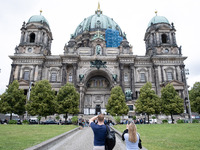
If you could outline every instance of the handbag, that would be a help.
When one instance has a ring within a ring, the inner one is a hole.
[[[108,150],[112,150],[114,147],[116,143],[115,131],[110,131],[110,130],[106,124],[107,132],[105,144],[105,149]]]
[[[142,149],[142,142],[140,138],[140,135],[138,133],[139,139],[138,147],[141,149]]]

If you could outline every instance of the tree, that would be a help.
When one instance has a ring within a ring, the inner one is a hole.
[[[161,101],[160,98],[156,95],[154,90],[152,90],[152,84],[149,82],[148,82],[140,89],[140,93],[139,97],[136,102],[135,106],[136,108],[136,112],[141,113],[146,113],[148,117],[148,124],[149,122],[149,115],[155,114],[159,114],[161,110],[160,103],[161,105]]]
[[[162,105],[161,103],[162,107],[162,113],[164,113],[166,115],[171,115],[172,124],[173,122],[174,124],[173,120],[174,122],[173,115],[175,114],[179,114],[183,113],[184,109],[184,103],[183,99],[181,99],[177,92],[175,90],[173,86],[174,85],[168,84],[166,86],[161,89],[161,97]]]
[[[0,112],[5,114],[8,113],[10,114],[10,120],[12,120],[12,113],[18,114],[19,115],[23,115],[25,112],[26,96],[24,95],[24,91],[21,89],[19,89],[19,84],[17,80],[14,80],[9,86],[7,90],[1,95],[0,104]]]
[[[112,87],[111,94],[108,100],[108,104],[106,106],[107,113],[109,113],[114,116],[118,115],[119,116],[123,115],[124,113],[125,115],[128,114],[129,109],[125,102],[126,100],[125,101],[125,96],[120,86],[117,86],[113,88]]]
[[[196,112],[200,113],[200,82],[196,82],[193,86],[191,90],[189,92],[189,100],[190,98],[192,112]]]
[[[66,115],[65,120],[66,121],[68,116],[68,112],[70,114],[77,114],[79,111],[79,100],[80,96],[79,94],[76,90],[73,84],[69,83],[66,84],[60,88],[60,89],[55,99],[57,104],[56,108],[56,112],[60,114],[64,114]]]
[[[30,95],[30,99],[27,104],[26,107],[27,110],[29,114],[33,115],[44,116],[45,118],[49,115],[53,115],[55,112],[55,102],[54,100],[55,96],[55,92],[52,88],[48,80],[43,80],[36,82],[34,86],[32,87]]]

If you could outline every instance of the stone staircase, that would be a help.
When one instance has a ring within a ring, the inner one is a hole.
[[[81,118],[85,120],[88,120],[93,117],[97,115],[88,115],[80,114],[79,113],[78,118]],[[112,122],[116,123],[114,118],[112,118],[114,117],[110,115],[106,115],[105,114],[104,119],[109,120],[113,121]]]

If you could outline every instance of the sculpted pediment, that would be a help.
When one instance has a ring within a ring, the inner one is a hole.
[[[163,83],[159,85],[162,87],[166,86],[168,83],[169,83],[173,85],[175,89],[179,90],[177,89],[181,90],[179,89],[184,89],[184,83],[177,80],[173,80],[171,81],[163,82]]]
[[[171,84],[177,86],[184,86],[184,83],[176,80],[173,80],[169,82]]]
[[[32,24],[27,27],[29,29],[33,29],[38,28],[36,25]]]
[[[20,86],[28,86],[29,85],[29,81],[23,80],[24,79],[18,81]]]

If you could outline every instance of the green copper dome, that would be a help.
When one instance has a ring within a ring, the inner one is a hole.
[[[101,10],[97,10],[95,14],[86,18],[79,24],[74,33],[74,37],[75,37],[79,35],[85,31],[96,31],[101,30],[99,31],[104,31],[108,28],[118,30],[120,35],[122,35],[122,32],[118,24],[111,18],[104,15],[103,15]]]
[[[30,18],[28,21],[28,23],[37,22],[42,23],[46,23],[49,27],[49,24],[47,20],[44,16],[40,15],[35,15],[31,17]]]
[[[149,27],[152,25],[150,24],[164,23],[165,23],[169,24],[169,21],[167,20],[168,19],[162,16],[156,16],[152,18],[149,23],[148,26]]]

